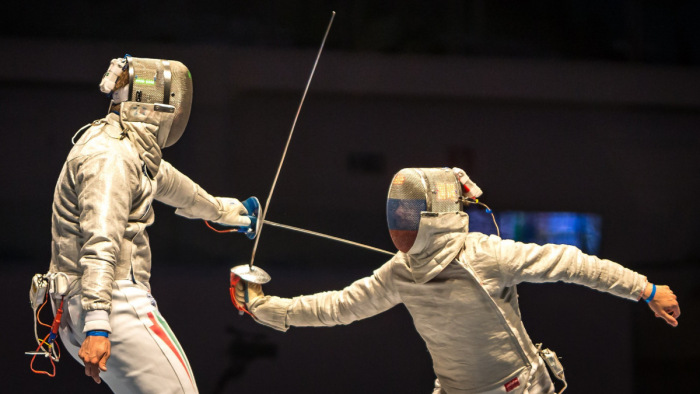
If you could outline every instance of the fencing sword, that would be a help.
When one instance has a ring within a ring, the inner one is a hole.
[[[396,254],[390,251],[357,242],[334,236],[302,228],[280,223],[265,219],[264,223],[271,226],[288,230],[314,236],[343,243],[345,244],[362,248],[392,256]],[[244,232],[248,237],[252,238],[256,235],[255,230],[248,229],[247,231],[240,231],[239,229],[227,230],[220,230],[214,227],[207,222],[207,226],[214,231],[221,233],[234,232]]]
[[[265,271],[258,267],[254,267],[254,261],[261,234],[262,228],[279,175],[286,156],[299,115],[310,85],[332,24],[336,13],[333,11],[324,35],[307,83],[294,118],[282,156],[265,205],[262,210],[262,213],[258,221],[255,240],[250,261],[247,265],[239,265],[231,268],[231,273],[237,275],[242,279],[248,282],[260,284],[264,284],[270,281],[271,277]]]
[[[269,220],[264,220],[265,224],[272,226],[298,232],[315,236],[331,240],[366,249],[385,254],[393,256],[396,254],[389,251],[364,244],[329,235],[301,228],[279,223],[274,222]]]

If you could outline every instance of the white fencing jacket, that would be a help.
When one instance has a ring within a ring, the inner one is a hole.
[[[435,214],[423,214],[416,242],[408,254],[400,252],[368,277],[356,281],[341,291],[332,291],[287,299],[271,296],[260,297],[252,302],[249,309],[260,323],[285,332],[291,326],[330,326],[349,323],[378,314],[400,303],[406,306],[432,357],[434,370],[444,391],[448,393],[480,393],[490,391],[507,383],[537,362],[537,352],[522,323],[515,285],[521,282],[550,282],[563,281],[582,285],[632,300],[639,300],[646,283],[646,278],[614,262],[587,255],[572,246],[526,244],[468,231],[468,217],[465,212]]]
[[[110,311],[112,286],[115,280],[127,279],[145,289],[150,291],[151,255],[146,228],[154,222],[152,203],[154,199],[178,208],[175,212],[183,216],[216,221],[222,214],[224,209],[221,203],[159,156],[160,150],[156,149],[157,174],[153,178],[146,173],[142,147],[155,142],[155,137],[141,140],[141,136],[158,129],[157,125],[144,122],[131,122],[111,112],[103,119],[96,121],[84,132],[70,152],[57,182],[54,194],[52,222],[52,253],[49,272],[66,274],[70,280],[68,297],[79,294],[84,311]],[[111,330],[106,314],[100,319],[87,321],[84,330]]]

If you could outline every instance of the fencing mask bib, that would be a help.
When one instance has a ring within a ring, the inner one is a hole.
[[[390,235],[395,246],[402,252],[408,252],[416,240],[422,212],[454,212],[462,210],[462,185],[452,168],[407,168],[401,170],[394,176],[388,193],[386,213]]]

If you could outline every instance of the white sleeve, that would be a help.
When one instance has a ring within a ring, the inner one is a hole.
[[[82,270],[81,284],[82,288],[81,302],[85,311],[99,310],[111,311],[112,284],[114,280],[114,273],[128,220],[132,198],[132,192],[139,179],[139,169],[130,161],[118,154],[101,153],[86,158],[81,163],[72,163],[75,167],[76,190],[78,197],[79,226],[80,234],[76,237],[82,245],[80,251],[79,265]],[[101,329],[108,329],[101,325]]]
[[[250,310],[259,322],[284,332],[291,326],[326,326],[343,325],[381,313],[400,303],[400,299],[394,288],[391,278],[391,261],[375,271],[373,275],[356,281],[343,290],[323,292],[312,295],[295,297],[291,299],[267,296],[257,300],[252,304]]]
[[[492,235],[487,241],[495,254],[504,278],[506,285],[514,285],[521,282],[532,282],[539,283],[560,281],[577,284],[632,300],[639,300],[647,282],[645,277],[612,261],[585,254],[579,249],[573,246],[548,244],[542,246],[534,244],[527,244],[510,240],[503,240]]]
[[[157,183],[156,199],[164,203],[177,208],[176,214],[189,218],[216,221],[223,215],[223,207],[219,200],[208,193],[202,188],[188,177],[179,171],[166,161],[162,160],[156,177]]]

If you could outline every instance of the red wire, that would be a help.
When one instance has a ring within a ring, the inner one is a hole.
[[[232,272],[230,280],[230,294],[233,305],[238,310],[246,313],[252,317],[255,318],[255,317],[252,313],[248,311],[244,305],[239,304],[235,296],[235,287],[242,279],[237,275]]]
[[[231,298],[235,308],[240,311],[244,312],[253,318],[255,318],[255,316],[245,308],[245,306],[239,304],[235,298],[235,288],[233,285],[230,289]]]
[[[57,310],[54,321],[51,327],[51,331],[52,333],[57,335],[59,327],[63,312],[63,307],[64,299],[62,296],[61,301],[61,302]]]
[[[62,316],[64,299],[62,298],[52,326],[41,322],[39,315],[44,306],[47,304],[48,299],[48,295],[47,295],[44,302],[38,310],[37,313],[37,322],[43,326],[51,328],[51,330],[41,342],[37,348],[36,353],[40,350],[47,341],[52,332],[56,333]],[[30,368],[32,372],[39,374],[44,374],[50,377],[55,377],[56,373],[56,367],[53,359],[49,353],[48,357],[52,367],[52,372],[37,370],[33,367],[37,354],[34,354],[30,363]],[[57,341],[55,340],[48,346],[56,346],[57,352],[57,358],[60,359],[61,351]]]
[[[48,358],[52,366],[52,372],[50,373],[47,371],[39,370],[35,370],[33,366],[34,362],[36,358],[37,354],[34,354],[31,360],[30,364],[30,368],[32,372],[39,374],[44,374],[50,377],[55,377],[56,372],[56,368],[53,359],[49,354]],[[38,352],[46,342],[50,334],[47,335],[42,341],[36,350]],[[57,343],[55,344],[59,350],[59,358],[60,356],[60,349]]]
[[[221,230],[217,229],[211,225],[208,221],[205,220],[204,223],[205,221],[206,226],[210,228],[212,230],[218,233],[225,233],[236,232],[236,229]]]
[[[235,286],[241,278],[237,277],[238,278],[234,282],[233,278],[231,282],[230,293],[232,302],[235,308],[238,310],[246,313],[252,317],[255,318],[253,314],[246,309],[245,306],[239,304],[235,297]],[[209,222],[205,220],[206,226],[212,230],[218,233],[226,233],[235,232],[237,229],[219,230],[212,226]]]

